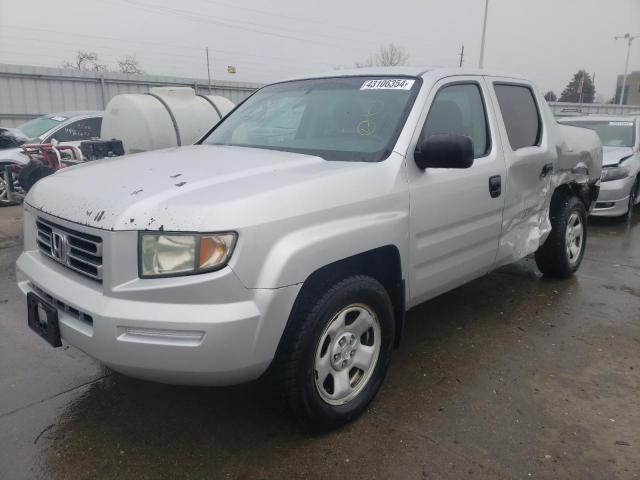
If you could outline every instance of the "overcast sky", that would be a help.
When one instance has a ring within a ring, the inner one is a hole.
[[[267,82],[301,73],[322,72],[341,66],[352,66],[354,61],[363,60],[385,43],[393,42],[409,51],[411,65],[456,66],[461,45],[465,45],[464,66],[478,66],[484,0],[422,0],[413,2],[358,0],[199,0],[164,1],[152,0],[58,0],[54,2],[41,0],[0,0],[0,63],[58,66],[65,60],[72,60],[77,49],[96,51],[103,62],[114,68],[117,58],[134,53],[147,73],[206,78],[205,45],[210,47],[214,79]],[[522,74],[534,80],[543,91],[552,89],[559,94],[575,71],[582,68],[595,73],[597,96],[607,100],[614,94],[616,75],[623,72],[627,43],[613,40],[615,35],[627,33],[640,35],[640,0],[490,0],[485,68]],[[640,42],[638,38],[632,49],[630,69],[640,70]],[[227,74],[227,65],[237,66],[237,75]]]

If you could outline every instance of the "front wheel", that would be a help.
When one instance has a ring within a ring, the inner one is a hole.
[[[323,289],[311,289],[299,299],[273,366],[275,387],[282,392],[290,409],[304,424],[315,430],[329,430],[339,427],[359,415],[376,395],[385,375],[391,352],[394,334],[393,310],[388,293],[378,281],[368,276],[354,275]]]
[[[587,238],[587,215],[585,207],[581,200],[577,197],[565,194],[560,194],[552,200],[550,211],[550,218],[552,229],[544,244],[536,252],[535,257],[536,263],[541,272],[545,275],[560,278],[565,278],[574,274],[580,266],[585,251]]]

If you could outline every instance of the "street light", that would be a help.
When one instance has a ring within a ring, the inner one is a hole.
[[[489,0],[485,0],[485,6],[483,26],[481,44],[479,63],[479,68],[481,69],[483,68],[484,58],[485,41],[486,35],[487,20],[488,12]]]
[[[633,36],[628,33],[624,34],[626,35],[620,36],[614,36],[615,40],[625,39],[628,40],[628,45],[626,58],[625,69],[623,77],[623,81],[621,90],[620,95],[619,104],[622,105],[625,91],[628,70],[629,60],[631,47],[632,43],[638,36]]]

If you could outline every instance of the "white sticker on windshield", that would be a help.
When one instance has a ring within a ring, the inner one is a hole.
[[[613,121],[608,123],[611,126],[633,126],[633,122],[621,121]]]
[[[406,79],[375,79],[365,81],[359,90],[391,89],[398,90],[410,90],[416,80]]]
[[[67,119],[66,117],[58,116],[52,116],[51,119],[58,122],[62,122],[66,120]]]

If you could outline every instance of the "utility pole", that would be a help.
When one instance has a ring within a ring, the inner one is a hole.
[[[623,77],[623,81],[621,90],[620,94],[620,98],[618,103],[621,105],[623,104],[624,95],[625,91],[628,69],[630,54],[632,43],[638,36],[633,36],[628,33],[624,34],[626,35],[620,36],[616,36],[614,40],[624,39],[628,40],[627,54],[626,57],[625,69]]]
[[[210,69],[209,50],[207,46],[206,48],[206,58],[207,64],[208,84],[208,94],[211,95],[211,78]]]
[[[485,6],[483,26],[482,33],[481,45],[479,63],[479,68],[482,69],[484,64],[484,56],[485,44],[486,34],[487,20],[488,12],[489,0],[485,0]]]
[[[464,45],[462,45],[460,54],[459,55],[460,58],[459,67],[461,67],[463,66],[464,50]]]

